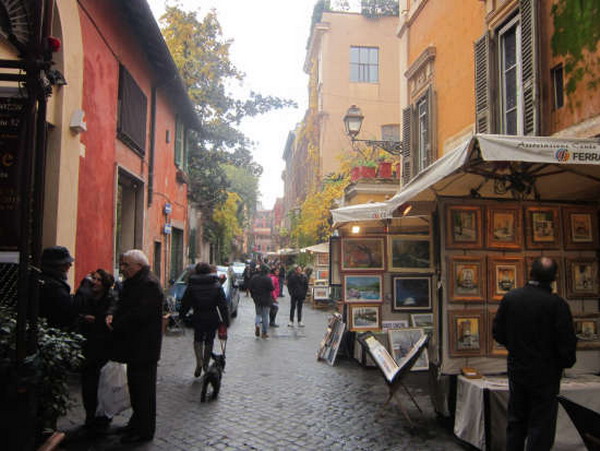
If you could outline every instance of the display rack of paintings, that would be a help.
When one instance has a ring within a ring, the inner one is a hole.
[[[488,310],[487,315],[487,329],[486,327],[487,335],[487,340],[486,340],[488,348],[487,350],[487,354],[493,356],[504,356],[508,355],[508,351],[505,347],[494,340],[493,335],[493,323],[494,319],[497,309],[493,308]]]
[[[525,208],[526,240],[526,246],[530,249],[557,249],[561,247],[561,232],[560,211],[558,207],[543,207],[535,206]]]
[[[429,236],[399,235],[393,235],[388,238],[388,270],[400,272],[433,272],[433,255],[431,241]]]
[[[432,296],[431,277],[420,275],[402,275],[402,276],[392,276],[392,285],[393,291],[392,308],[393,311],[408,311],[431,310],[432,304]]]
[[[362,238],[343,238],[342,243],[342,271],[375,270],[384,270],[384,238]]]
[[[522,248],[522,220],[521,209],[517,206],[503,206],[499,207],[491,206],[487,206],[487,228],[486,239],[487,247],[491,249],[511,249],[516,250]]]
[[[448,205],[446,211],[446,247],[457,249],[469,249],[482,248],[483,243],[482,228],[482,211],[480,206]]]
[[[486,270],[483,256],[453,256],[448,258],[449,292],[449,302],[457,301],[464,302],[483,302],[486,295]]]
[[[563,296],[564,290],[564,269],[562,259],[560,256],[554,255],[543,255],[549,258],[556,262],[557,266],[556,280],[552,284],[552,292],[561,296]],[[535,259],[540,257],[530,257],[525,257],[525,275],[528,279],[530,274],[532,265]]]
[[[488,300],[500,301],[505,294],[512,289],[523,285],[524,277],[523,258],[519,257],[497,257],[493,258],[488,258],[488,279],[489,291]]]
[[[600,348],[600,313],[591,313],[589,314],[578,314],[574,315],[573,319],[575,332],[578,339],[577,347],[584,349],[595,349]]]
[[[424,329],[420,328],[408,328],[404,329],[394,329],[388,330],[389,343],[394,360],[400,365],[412,349],[425,333]],[[423,351],[410,371],[415,371],[428,370],[429,366],[428,353]]]
[[[350,331],[376,331],[381,329],[381,304],[347,304],[349,328]]]
[[[565,249],[594,249],[598,247],[597,218],[597,209],[581,207],[562,207],[563,216],[565,244]]]
[[[449,351],[451,356],[459,357],[484,355],[486,348],[486,344],[485,325],[483,319],[483,310],[452,310],[448,312],[449,324]]]
[[[342,340],[346,325],[343,321],[342,316],[338,313],[334,313],[329,317],[327,330],[325,335],[320,344],[317,356],[318,360],[325,360],[329,365],[333,365],[339,349]]]
[[[329,253],[318,252],[320,253],[315,253],[315,265],[318,266],[324,266],[328,267],[329,265]]]
[[[363,303],[381,303],[383,300],[382,275],[375,275],[361,274],[359,275],[344,275],[344,300],[348,303],[354,303],[358,302]]]
[[[565,265],[566,276],[567,281],[566,286],[566,297],[569,299],[576,299],[595,298],[599,296],[598,277],[598,264],[596,258],[567,258]]]

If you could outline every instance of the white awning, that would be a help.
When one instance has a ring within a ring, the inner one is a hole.
[[[548,137],[531,137],[496,135],[475,135],[443,156],[421,172],[393,197],[384,202],[355,205],[331,210],[335,224],[356,221],[365,221],[392,218],[397,208],[408,202],[434,201],[438,196],[453,196],[510,197],[512,191],[520,189],[522,182],[536,190],[527,197],[543,200],[596,200],[600,192],[600,141],[596,139],[568,139]],[[502,188],[507,188],[507,192],[502,192]]]
[[[329,243],[327,242],[325,243],[321,243],[307,247],[300,249],[301,252],[305,252],[324,253],[329,253]]]

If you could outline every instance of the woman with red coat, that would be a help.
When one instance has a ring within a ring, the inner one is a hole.
[[[271,294],[273,301],[270,309],[269,316],[270,321],[269,326],[272,327],[280,327],[276,324],[275,320],[279,307],[278,303],[278,299],[280,292],[281,288],[279,282],[279,269],[280,268],[276,267],[271,270],[269,276],[272,281],[274,288]]]

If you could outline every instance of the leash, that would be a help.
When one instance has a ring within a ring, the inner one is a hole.
[[[226,346],[227,342],[227,327],[224,322],[223,319],[222,315],[218,306],[217,305],[216,309],[220,322],[217,333],[222,353],[222,355],[225,355]]]

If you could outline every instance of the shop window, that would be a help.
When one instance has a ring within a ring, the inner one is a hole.
[[[119,74],[118,107],[118,114],[117,133],[120,140],[121,140],[134,150],[142,155],[145,153],[146,137],[147,107],[147,98],[128,71],[121,64]]]
[[[379,83],[379,49],[376,47],[364,47],[352,46],[350,49],[350,82],[373,83]]]

